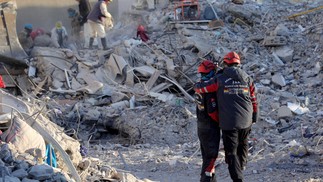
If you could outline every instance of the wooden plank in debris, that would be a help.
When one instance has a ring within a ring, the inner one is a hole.
[[[156,70],[147,82],[146,85],[147,89],[150,90],[160,75],[162,73],[158,70]]]
[[[170,21],[169,23],[173,24],[182,23],[208,23],[212,20],[188,20],[186,21]]]
[[[213,20],[209,22],[208,27],[213,30],[216,29],[222,28],[224,26],[224,22],[221,20]]]
[[[313,12],[323,9],[323,6],[320,6],[315,8],[302,12],[289,16],[288,15],[288,19],[290,19],[303,15]]]

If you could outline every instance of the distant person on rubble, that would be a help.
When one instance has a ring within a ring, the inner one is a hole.
[[[33,46],[36,47],[47,47],[51,46],[52,42],[50,37],[50,33],[45,31],[43,28],[38,28],[32,31],[31,36],[33,40]]]
[[[36,37],[42,35],[44,35],[46,33],[44,29],[40,28],[36,28],[38,29],[33,30],[30,35],[33,41],[34,40],[35,40]]]
[[[6,88],[6,85],[4,81],[2,76],[0,74],[0,88]]]
[[[256,122],[258,118],[258,105],[256,97],[256,91],[254,83],[251,77],[244,71],[240,67],[240,56],[235,52],[230,52],[224,56],[224,68],[222,74],[213,78],[208,82],[200,82],[194,85],[194,91],[201,94],[206,93],[216,92],[218,102],[219,114],[219,121],[222,132],[223,143],[225,152],[225,160],[228,165],[228,169],[232,180],[235,182],[242,182],[244,178],[242,171],[245,169],[247,163],[248,151],[248,138],[251,131],[252,123]]]
[[[59,22],[56,22],[55,26],[51,31],[51,36],[52,42],[54,46],[54,47],[59,48],[66,48],[67,46],[68,34],[65,27],[63,26],[61,21],[57,21]]]
[[[198,138],[199,138],[202,157],[203,162],[202,163],[200,182],[216,182],[215,169],[215,162],[218,156],[220,139],[220,131],[218,113],[217,99],[215,93],[197,93],[196,91],[195,97],[197,106],[196,109],[197,120]],[[200,73],[201,77],[200,83],[208,82],[211,79],[216,76],[216,72],[217,66],[209,60],[204,60],[198,67],[198,73]]]
[[[85,48],[88,48],[89,46],[89,41],[91,34],[91,28],[88,22],[87,21],[87,17],[91,10],[91,6],[89,2],[89,0],[76,0],[79,4],[78,3],[80,17],[79,18],[79,23],[81,27],[83,27],[84,45]]]
[[[30,35],[31,35],[33,28],[32,24],[26,24],[25,23],[24,28],[18,35],[18,38],[21,45],[25,52],[29,55],[31,50],[33,46],[33,40]]]
[[[107,22],[106,18],[107,19],[112,19],[112,18],[111,14],[107,11],[107,7],[110,2],[112,2],[112,0],[100,0],[95,4],[93,8],[89,14],[87,18],[91,28],[91,36],[89,44],[89,48],[92,49],[93,47],[94,37],[95,39],[98,35],[101,39],[101,43],[104,50],[106,50],[108,49],[106,39],[106,27],[105,22]]]
[[[139,25],[137,29],[137,39],[139,37],[143,42],[147,42],[149,39],[149,38],[146,31],[144,26],[143,25]]]
[[[77,45],[79,48],[81,45],[80,46],[81,42],[81,38],[80,34],[81,30],[80,21],[80,16],[76,10],[72,8],[68,8],[67,13],[68,11],[68,15],[71,21],[71,28],[72,28],[71,32],[71,36],[73,40]]]

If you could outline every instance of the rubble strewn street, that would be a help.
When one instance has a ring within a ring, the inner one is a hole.
[[[223,56],[230,51],[236,51],[241,57],[242,69],[252,76],[257,88],[260,113],[260,120],[253,125],[249,140],[249,152],[247,168],[243,171],[246,181],[251,182],[287,181],[316,182],[323,182],[323,70],[323,0],[245,0],[243,4],[224,0],[199,0],[201,17],[197,20],[176,20],[176,1],[159,0],[153,3],[149,0],[137,2],[116,21],[114,27],[107,32],[107,40],[108,50],[79,48],[73,44],[67,48],[58,48],[34,46],[26,60],[1,56],[1,74],[8,88],[0,89],[0,180],[13,182],[54,181],[76,181],[169,182],[198,181],[200,176],[201,155],[197,132],[193,84],[200,79],[196,71],[198,64],[206,58],[222,65]],[[216,164],[216,177],[218,181],[231,181],[225,160],[222,142]],[[57,158],[57,168],[48,165],[43,157],[48,150],[48,144],[53,147]],[[137,25],[143,25],[146,29],[149,40],[145,42],[136,37]],[[19,60],[17,64],[12,63],[15,59]]]

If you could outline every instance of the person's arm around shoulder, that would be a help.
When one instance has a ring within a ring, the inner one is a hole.
[[[205,93],[216,92],[218,90],[218,86],[217,77],[214,77],[209,80],[207,81],[200,81],[196,83],[195,83],[194,87],[194,91],[197,93]]]
[[[252,78],[249,85],[250,95],[250,96],[253,108],[252,121],[252,123],[256,123],[258,119],[259,115],[258,106],[257,97],[256,88],[253,81],[252,82]]]

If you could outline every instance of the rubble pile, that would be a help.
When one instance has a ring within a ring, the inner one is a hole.
[[[37,161],[34,156],[28,153],[19,153],[15,151],[15,147],[8,144],[1,144],[0,159],[0,166],[2,174],[0,180],[8,182],[17,182],[24,181],[22,182],[41,181],[69,181],[71,180],[68,175],[63,173],[58,169],[53,168],[46,164],[42,164]]]
[[[159,4],[154,11],[145,11],[140,8],[127,12],[108,34],[109,50],[83,50],[75,51],[45,47],[34,47],[31,53],[30,67],[36,68],[37,72],[28,75],[32,84],[26,91],[44,101],[40,119],[46,123],[54,122],[66,138],[59,141],[73,141],[72,144],[61,144],[64,150],[73,151],[68,153],[81,174],[82,179],[93,181],[103,179],[112,179],[121,180],[126,178],[139,181],[131,172],[143,178],[150,177],[155,180],[162,180],[166,176],[169,181],[183,181],[197,179],[199,172],[199,146],[197,141],[195,107],[192,86],[199,79],[196,70],[198,64],[204,59],[209,59],[221,65],[223,56],[230,51],[237,51],[242,59],[242,68],[255,80],[260,108],[260,121],[253,126],[250,141],[250,153],[246,181],[253,181],[286,181],[318,181],[322,179],[323,142],[322,67],[323,46],[322,11],[301,14],[297,14],[323,5],[321,1],[246,1],[243,5],[221,0],[219,1],[200,1],[201,9],[213,13],[218,19],[207,21],[174,21],[174,3]],[[222,153],[218,163],[219,181],[230,181]],[[136,29],[140,24],[146,27],[150,40],[146,43],[136,38]],[[12,175],[18,167],[11,168],[5,167],[11,176],[22,179],[32,175],[29,168],[24,168],[24,177]],[[52,172],[44,179],[32,178],[38,180],[48,180],[58,174]],[[57,130],[49,129],[49,133],[56,136]],[[26,100],[31,98],[28,94],[22,93]],[[184,170],[183,176],[176,176]],[[50,98],[45,103],[45,96]],[[3,166],[13,166],[9,163]],[[19,160],[14,162],[18,166]],[[65,175],[58,175],[62,179]]]

